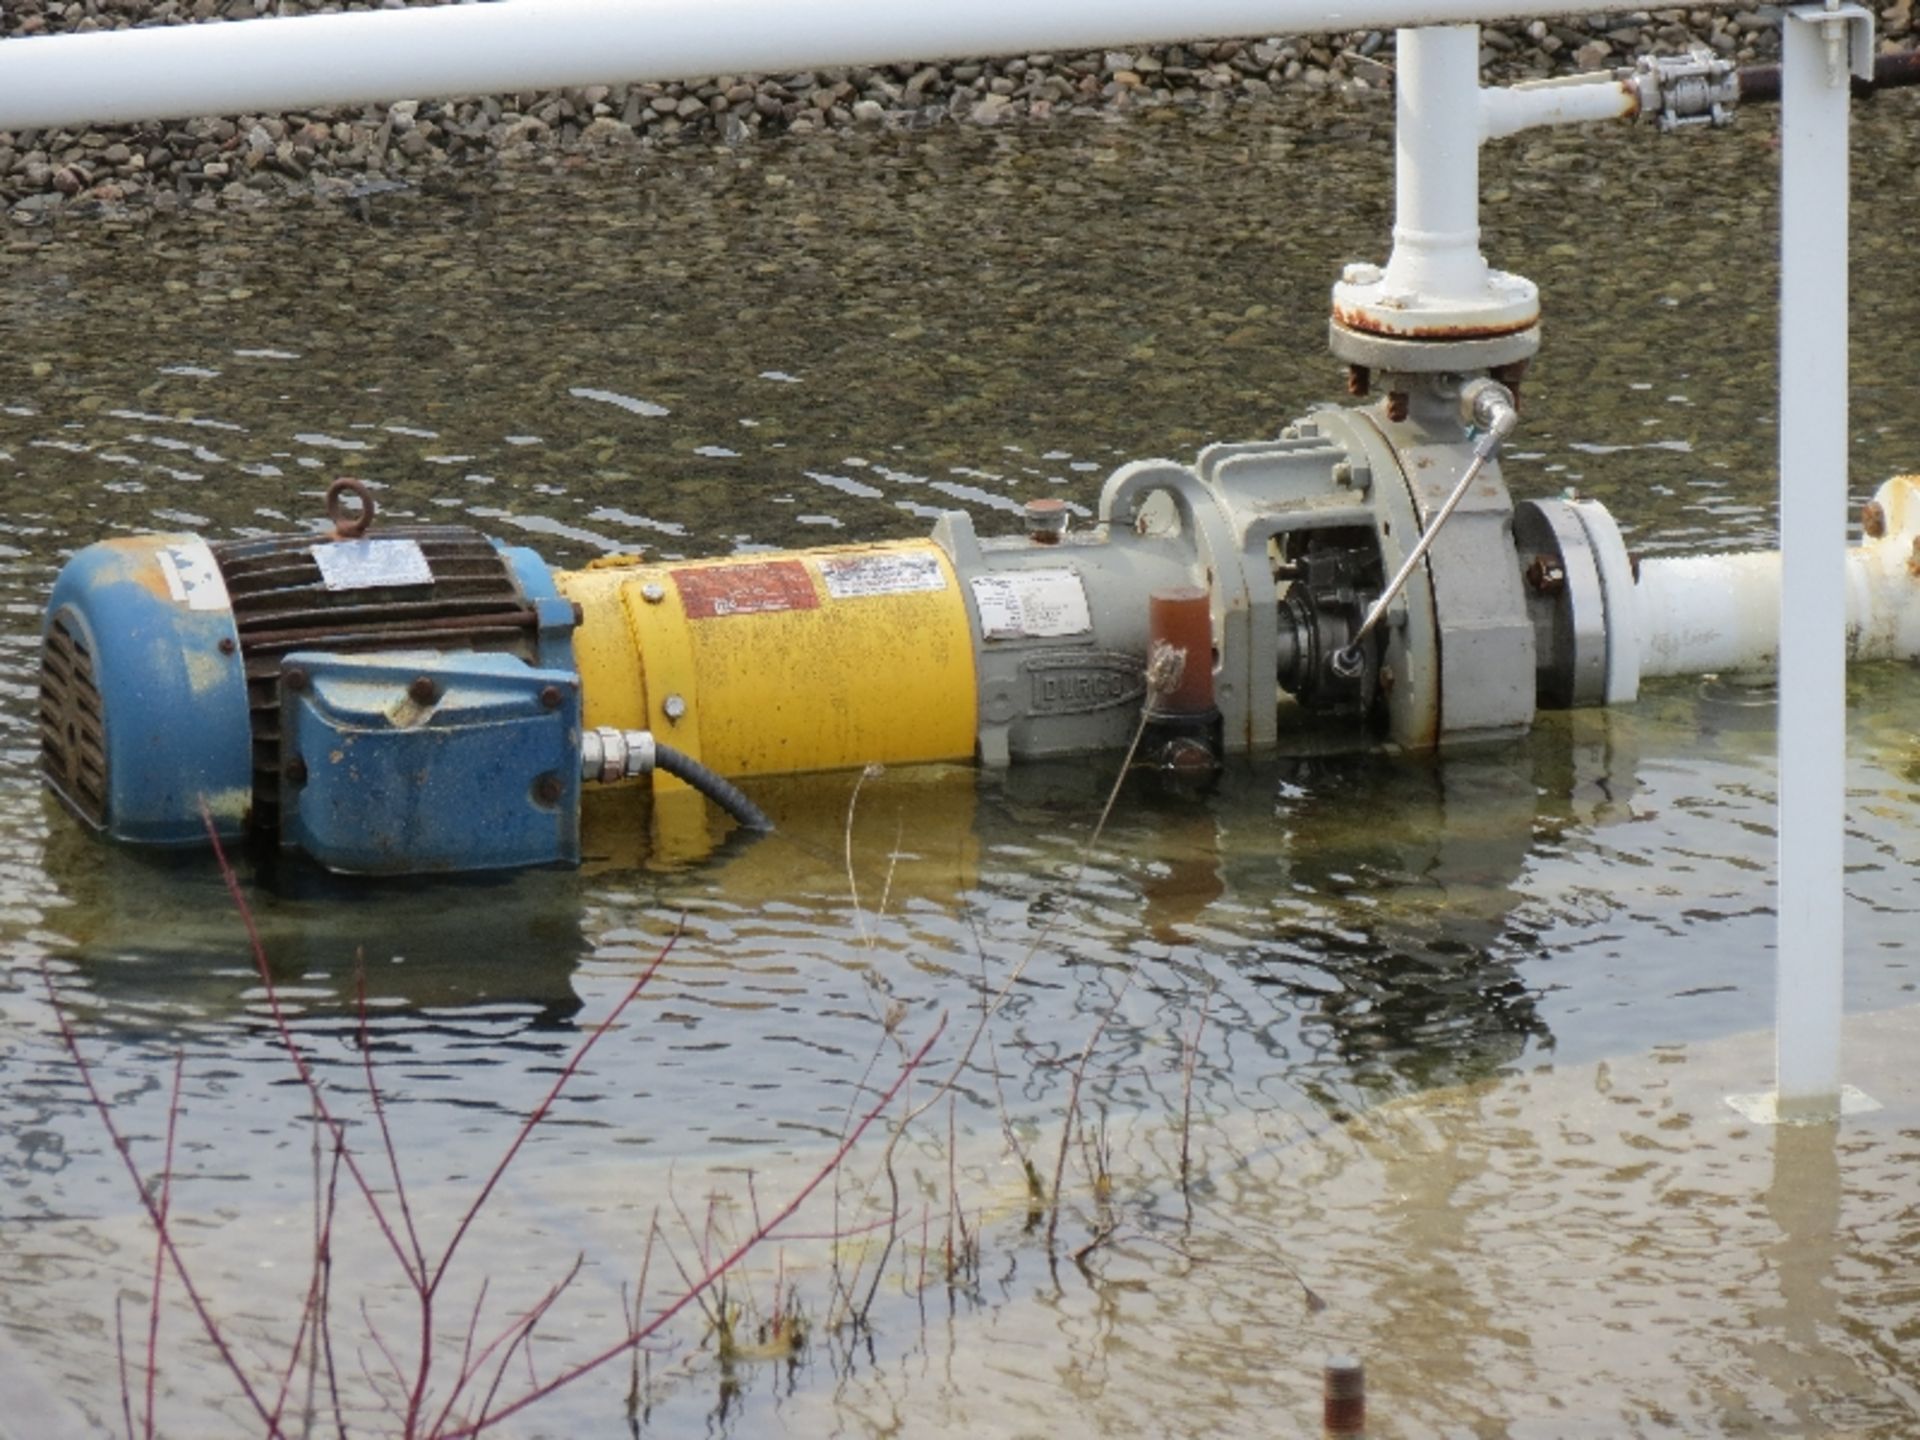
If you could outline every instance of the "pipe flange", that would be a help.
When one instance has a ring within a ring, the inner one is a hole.
[[[1332,289],[1332,317],[1351,330],[1394,338],[1415,340],[1500,337],[1537,326],[1540,315],[1539,288],[1524,276],[1485,268],[1481,261],[1482,282],[1445,291],[1418,290],[1390,264],[1385,269],[1369,263],[1348,264]]]
[[[1545,708],[1576,708],[1604,704],[1607,684],[1607,615],[1599,568],[1587,531],[1571,504],[1563,500],[1528,500],[1515,505],[1513,532],[1536,642],[1536,703]]]
[[[1346,364],[1405,374],[1467,373],[1510,365],[1531,358],[1540,349],[1540,330],[1537,324],[1513,333],[1494,336],[1415,339],[1386,336],[1350,328],[1337,318],[1329,321],[1329,347],[1335,357]]]

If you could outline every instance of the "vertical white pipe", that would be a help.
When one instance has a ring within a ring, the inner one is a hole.
[[[1386,288],[1433,296],[1479,296],[1486,288],[1488,268],[1480,250],[1478,215],[1481,108],[1478,78],[1479,26],[1461,25],[1399,30],[1396,39],[1396,211],[1392,252],[1386,272]]]
[[[1782,560],[1779,711],[1777,1101],[1781,1115],[1837,1115],[1844,948],[1842,936],[1845,726],[1845,574],[1848,455],[1848,146],[1850,90],[1846,65],[1831,65],[1823,27],[1789,15],[1783,18],[1782,106],[1780,459]]]

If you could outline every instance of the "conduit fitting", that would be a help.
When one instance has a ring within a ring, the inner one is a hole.
[[[696,759],[658,740],[648,731],[600,727],[583,732],[581,739],[581,778],[605,784],[661,772],[679,779],[727,812],[742,828],[770,833],[775,827],[763,811],[730,781]]]
[[[609,784],[650,774],[656,767],[657,749],[654,737],[647,731],[628,731],[610,727],[601,727],[583,732],[581,739],[581,774],[584,781]]]
[[[1483,462],[1491,457],[1518,425],[1519,415],[1515,398],[1505,385],[1486,376],[1468,381],[1459,391],[1462,422],[1480,432],[1474,442],[1474,454]]]

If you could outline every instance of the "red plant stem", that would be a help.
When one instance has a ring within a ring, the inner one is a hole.
[[[127,1357],[124,1327],[123,1297],[115,1296],[115,1330],[122,1408],[127,1440],[135,1440],[130,1380],[127,1370]]]
[[[144,1428],[147,1440],[152,1440],[156,1432],[155,1404],[158,1361],[158,1339],[165,1259],[163,1248],[156,1243],[151,1291],[147,1342]],[[161,1176],[161,1193],[158,1205],[161,1223],[164,1227],[169,1216],[180,1098],[184,1071],[184,1051],[176,1051],[169,1103],[168,1119]]]
[[[78,1044],[78,1040],[59,998],[50,971],[43,959],[41,973],[58,1029],[91,1101],[124,1165],[174,1270],[210,1341],[266,1429],[269,1440],[284,1440],[282,1432],[242,1367],[196,1286],[172,1236],[166,1217],[161,1213],[132,1158],[130,1146],[113,1120],[111,1111]]]
[[[454,1408],[467,1387],[475,1381],[495,1351],[504,1344],[510,1345],[481,1409],[483,1413],[504,1376],[505,1365],[510,1361],[520,1332],[538,1321],[572,1283],[585,1263],[583,1255],[576,1258],[568,1273],[528,1310],[512,1320],[501,1332],[483,1345],[477,1356],[471,1354],[472,1330],[468,1331],[468,1354],[463,1356],[461,1369],[446,1400],[437,1415],[423,1433],[429,1436],[437,1436],[442,1433]],[[477,1327],[479,1311],[477,1305],[473,1319]]]
[[[456,1382],[453,1393],[456,1397],[464,1379],[474,1373],[472,1358],[475,1337],[489,1287],[491,1277],[483,1277],[469,1321],[463,1346],[460,1372],[461,1380]],[[444,1421],[447,1412],[444,1407],[439,1421]],[[452,1404],[451,1396],[447,1405]],[[440,1422],[436,1422],[436,1430]]]
[[[532,1131],[545,1117],[563,1089],[571,1081],[594,1046],[620,1019],[652,979],[680,938],[685,924],[683,919],[649,965],[633,983],[608,1015],[576,1049],[547,1093],[522,1124],[518,1132],[463,1215],[437,1266],[427,1288],[429,1295],[438,1286],[467,1232]]]
[[[413,1217],[381,1091],[375,1077],[370,1037],[367,1021],[367,1003],[364,951],[356,954],[355,978],[359,1045],[362,1055],[368,1091],[387,1158],[406,1234],[414,1252],[418,1276],[424,1278],[429,1268]]]
[[[387,1363],[397,1386],[403,1390],[407,1388],[406,1372],[400,1364],[378,1328],[364,1294],[359,1302],[362,1320],[368,1334]],[[372,1379],[370,1371],[367,1378]]]
[[[289,1349],[273,1411],[276,1421],[282,1416],[298,1369],[302,1346],[306,1343],[310,1328],[317,1332],[323,1329],[331,1263],[331,1237],[340,1160],[337,1147],[324,1194],[320,1186],[317,1153],[315,1159],[315,1190],[316,1222],[313,1259],[308,1287],[301,1314],[301,1320]],[[336,1390],[334,1407],[339,1411]],[[330,1337],[327,1343],[330,1364]]]
[[[346,1143],[344,1126],[331,1112],[321,1086],[299,1048],[283,1010],[255,918],[224,848],[210,812],[202,801],[201,813],[218,866],[246,931],[256,967],[262,981],[277,1036],[333,1138],[344,1163],[392,1251],[417,1287],[421,1281],[374,1191]]]
[[[338,1181],[342,1162],[337,1150],[329,1174],[325,1197],[324,1216],[320,1245],[323,1259],[320,1265],[321,1283],[317,1300],[316,1321],[337,1433],[341,1440],[346,1440],[346,1427],[339,1388],[330,1321],[332,1261],[331,1248],[332,1229],[337,1210]]]
[[[419,1288],[421,1307],[421,1356],[407,1411],[407,1435],[415,1432],[431,1372],[433,1329],[433,1304],[439,1288],[465,1236],[535,1127],[544,1119],[566,1085],[570,1083],[595,1045],[622,1017],[657,973],[684,931],[684,917],[647,967],[636,979],[610,1012],[576,1049],[547,1092],[526,1119],[460,1219],[431,1276]]]
[[[516,1352],[526,1342],[529,1368],[531,1368],[530,1338],[535,1327],[577,1276],[584,1262],[582,1256],[577,1258],[567,1275],[549,1290],[548,1294],[515,1325],[510,1342],[499,1363],[492,1383],[482,1401],[480,1412],[473,1428],[477,1431],[495,1422],[488,1419],[487,1415]]]
[[[462,1440],[533,1405],[564,1386],[575,1382],[609,1361],[634,1349],[725,1277],[802,1206],[829,1177],[834,1175],[865,1131],[885,1112],[944,1032],[947,1020],[943,1016],[925,1042],[910,1056],[886,1091],[807,1181],[766,1223],[760,1226],[650,1321],[617,1343],[535,1387],[499,1411],[477,1423],[444,1432],[439,1440]]]

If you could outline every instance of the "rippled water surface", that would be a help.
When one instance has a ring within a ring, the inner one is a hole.
[[[947,1025],[892,1117],[960,1077],[884,1162],[881,1129],[727,1294],[747,1337],[787,1303],[811,1326],[799,1360],[722,1359],[691,1314],[649,1355],[633,1423],[653,1434],[1269,1435],[1314,1428],[1321,1358],[1351,1348],[1370,1362],[1379,1435],[1909,1434],[1920,1420],[1913,1255],[1920,1100],[1911,1084],[1920,675],[1887,666],[1851,676],[1848,952],[1860,1081],[1885,1107],[1832,1133],[1743,1128],[1718,1097],[1767,1083],[1772,984],[1772,697],[1718,680],[1658,687],[1627,711],[1545,716],[1528,741],[1440,760],[1261,760],[1200,798],[1130,784],[1089,856],[1113,761],[985,774],[932,769],[758,785],[781,833],[697,858],[657,854],[629,796],[598,797],[582,871],[419,886],[246,882],[283,1001],[367,1156],[379,1158],[361,1057],[372,1054],[421,1231],[444,1239],[519,1122],[684,916],[684,936],[509,1171],[450,1282],[439,1331],[453,1365],[482,1276],[496,1325],[585,1258],[503,1395],[616,1335],[657,1214],[650,1306],[812,1175],[913,1048]],[[1386,105],[1334,100],[1249,114],[884,135],[457,176],[416,191],[132,226],[95,218],[6,235],[0,257],[0,1301],[0,1393],[24,1435],[118,1429],[115,1304],[140,1356],[152,1256],[132,1189],[59,1041],[43,974],[57,987],[144,1170],[158,1171],[175,1055],[185,1075],[171,1205],[212,1305],[262,1375],[292,1336],[312,1246],[313,1136],[219,873],[91,844],[39,791],[34,715],[39,609],[64,557],[100,536],[170,528],[228,537],[309,527],[332,476],[365,476],[387,516],[459,520],[574,564],[604,552],[689,556],[923,532],[943,508],[998,529],[1041,493],[1089,507],[1114,464],[1265,433],[1339,389],[1323,344],[1326,288],[1343,260],[1382,253],[1391,187]],[[1505,141],[1486,154],[1488,252],[1542,285],[1548,332],[1507,476],[1521,495],[1576,487],[1607,500],[1644,553],[1772,543],[1774,143],[1765,115],[1679,142],[1625,129]],[[1920,456],[1910,221],[1918,109],[1898,96],[1862,109],[1857,157],[1854,499]],[[355,1433],[397,1427],[381,1348],[414,1343],[395,1267],[355,1202],[343,1203],[335,1327]],[[175,1303],[162,1336],[161,1426],[179,1434],[260,1429]],[[624,1360],[509,1432],[612,1435],[629,1424]],[[1054,1250],[1028,1210],[1019,1154],[1051,1181],[1075,1076],[1083,1085]],[[835,1323],[872,1288],[866,1333]],[[899,1236],[870,1228],[898,1188]],[[982,997],[1010,997],[975,1042]]]

